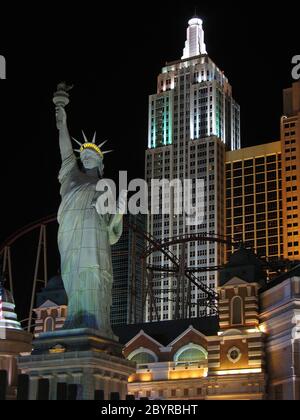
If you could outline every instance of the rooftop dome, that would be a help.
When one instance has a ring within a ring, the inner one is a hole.
[[[220,273],[220,280],[219,284],[221,287],[223,286],[234,277],[237,277],[246,282],[251,283],[257,283],[264,287],[266,280],[266,274],[263,267],[263,263],[251,249],[248,249],[243,246],[241,246],[236,252],[232,254],[228,262],[224,268]]]
[[[49,280],[49,281],[47,285],[44,289],[44,291],[62,289],[64,288],[63,281],[61,275],[57,275],[53,277]]]
[[[254,253],[251,249],[248,249],[242,246],[236,252],[232,254],[227,265],[227,266],[232,267],[233,267],[252,264],[258,267],[262,267],[262,263]]]
[[[65,291],[63,282],[62,278],[60,274],[50,278],[45,288],[43,288],[41,292],[37,293],[36,307],[38,308],[44,304],[45,302],[49,300],[59,306],[63,305],[67,305],[67,296]]]

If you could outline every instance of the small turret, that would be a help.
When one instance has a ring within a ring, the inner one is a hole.
[[[14,399],[16,388],[18,371],[17,362],[17,357],[25,353],[31,353],[32,347],[32,335],[22,330],[21,325],[18,321],[15,311],[15,303],[12,294],[4,288],[5,280],[4,274],[0,274],[0,370],[7,370],[8,386],[8,393],[7,398]]]
[[[0,332],[6,329],[12,329],[21,330],[21,326],[17,319],[17,316],[15,312],[15,303],[12,294],[7,290],[4,287],[5,280],[3,274],[0,277]]]

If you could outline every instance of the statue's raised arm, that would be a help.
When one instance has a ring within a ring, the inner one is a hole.
[[[65,109],[62,107],[57,107],[56,110],[56,124],[59,131],[59,143],[62,160],[63,161],[67,158],[71,156],[73,154],[73,150],[71,140],[68,129],[67,124],[67,117]]]
[[[62,161],[69,157],[73,154],[73,150],[71,140],[68,129],[67,124],[67,117],[65,109],[66,105],[68,105],[69,101],[69,96],[68,92],[72,89],[72,86],[68,86],[65,82],[58,84],[56,93],[54,94],[53,101],[56,107],[56,124],[59,131],[59,141]]]

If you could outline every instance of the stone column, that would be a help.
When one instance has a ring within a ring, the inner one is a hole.
[[[89,368],[84,368],[86,369],[83,369],[82,379],[83,391],[83,399],[86,400],[93,400],[94,398],[95,384],[94,376],[93,374],[94,370]]]
[[[105,391],[105,380],[103,374],[103,372],[99,372],[94,374],[94,378],[95,390],[101,390]]]

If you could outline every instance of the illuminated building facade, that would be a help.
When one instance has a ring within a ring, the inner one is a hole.
[[[35,327],[34,331],[35,335],[45,332],[58,331],[63,327],[67,314],[67,297],[61,276],[58,275],[51,278],[45,288],[37,294],[36,307],[34,310],[35,316]]]
[[[205,183],[204,192],[204,222],[200,225],[188,226],[185,215],[174,215],[174,202],[176,194],[170,193],[170,214],[150,215],[148,219],[148,231],[158,240],[191,233],[200,233],[216,235],[224,235],[224,165],[226,148],[233,150],[240,148],[240,110],[232,96],[232,89],[224,74],[207,55],[201,19],[189,20],[186,43],[182,60],[166,64],[158,78],[157,93],[149,97],[149,134],[148,149],[146,153],[146,178],[149,184],[152,179],[165,180],[203,179]],[[224,251],[216,244],[190,243],[185,251],[188,265],[192,267],[214,267],[223,263],[225,258]],[[172,289],[176,288],[177,279],[156,276],[154,280],[154,292],[158,305],[158,320],[173,320],[175,315],[175,303],[172,303]],[[217,272],[211,271],[198,277],[202,282],[213,288],[217,288]],[[164,266],[170,263],[159,252],[150,257],[150,264]],[[201,291],[194,287],[193,292],[192,303],[203,297]],[[157,319],[156,311],[150,314],[150,304],[146,309],[146,320]],[[171,249],[179,258],[180,252],[180,245]],[[194,191],[192,200],[196,200]],[[194,310],[191,316],[197,316]]]
[[[300,266],[298,263],[291,271],[283,274],[266,286],[261,290],[260,309],[260,323],[261,328],[266,334],[265,347],[266,357],[266,361],[268,368],[268,398],[274,400],[300,400],[300,336],[299,332],[300,320],[299,312],[300,292]]]
[[[266,398],[266,373],[264,351],[264,334],[260,329],[259,313],[258,308],[259,290],[264,284],[264,276],[259,260],[249,250],[241,249],[231,257],[230,262],[220,275],[220,322],[216,319],[195,319],[183,321],[173,321],[160,324],[160,328],[152,324],[143,324],[136,335],[137,327],[132,332],[132,338],[125,346],[124,353],[127,358],[137,363],[137,372],[129,378],[129,392],[137,398],[146,397],[153,399],[186,400],[246,399],[259,400]]]
[[[281,120],[281,141],[226,152],[226,235],[245,244],[255,250],[259,256],[270,261],[278,259],[286,259],[291,261],[300,260],[300,181],[299,177],[300,157],[300,81],[283,91],[284,105],[284,115]],[[227,260],[233,250],[228,246],[227,255]]]
[[[136,372],[129,379],[129,393],[138,398],[176,400],[300,400],[300,342],[299,329],[300,265],[267,284],[261,261],[249,250],[241,247],[230,259],[220,276],[220,285],[218,289],[220,296],[220,319],[196,319],[129,326],[125,329],[116,329],[116,334],[120,335],[122,342],[127,338],[124,350],[125,357],[137,364]]]
[[[281,142],[276,142],[252,147],[226,153],[226,235],[238,242],[242,242],[256,251],[259,257],[271,259],[283,258],[284,251],[283,247],[282,174],[282,159]],[[227,261],[233,249],[228,246],[227,253]]]
[[[296,82],[291,88],[284,90],[284,115],[281,120],[281,134],[282,154],[283,166],[282,164],[283,187],[283,217],[285,222],[283,226],[284,232],[284,257],[290,260],[300,260],[300,177],[299,173],[300,163],[300,82]]]

